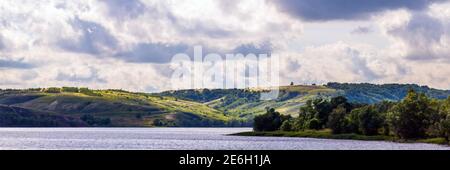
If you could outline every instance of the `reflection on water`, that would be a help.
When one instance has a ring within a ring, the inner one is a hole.
[[[348,150],[355,149],[359,150],[390,149],[409,149],[418,150],[445,149],[449,150],[450,147],[432,144],[408,143],[400,143],[372,141],[339,140],[323,139],[301,138],[271,137],[254,137],[232,136],[226,135],[229,134],[246,131],[251,131],[251,128],[0,128],[0,149],[45,149],[49,150],[70,149],[80,150],[84,149],[107,150],[123,150],[138,149],[153,150],[157,149],[172,150],[237,150],[300,150],[304,149],[309,150],[337,150]]]

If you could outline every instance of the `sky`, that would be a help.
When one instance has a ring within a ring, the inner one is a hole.
[[[81,0],[77,1],[61,0],[1,0],[0,5],[0,88],[18,88],[80,86],[98,89],[122,89],[134,91],[153,92],[172,89],[168,85],[173,70],[170,62],[172,56],[178,53],[192,54],[194,46],[202,46],[204,51],[222,54],[229,53],[261,53],[276,54],[280,61],[280,84],[305,84],[335,82],[366,83],[414,83],[441,89],[450,89],[450,2],[446,0],[303,0],[159,0]]]

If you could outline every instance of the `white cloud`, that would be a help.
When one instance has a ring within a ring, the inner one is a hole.
[[[320,39],[328,36],[325,43],[303,48],[295,42],[306,33],[303,21],[291,17],[265,1],[256,0],[240,1],[221,0],[211,1],[196,0],[186,1],[165,0],[157,1],[127,1],[123,0],[107,1],[84,0],[80,1],[67,1],[47,0],[43,1],[17,0],[0,1],[0,71],[1,79],[0,88],[17,88],[57,86],[87,86],[93,88],[118,88],[136,91],[167,90],[171,72],[167,63],[175,52],[191,53],[193,45],[203,45],[206,52],[226,53],[235,51],[244,52],[272,52],[280,55],[282,63],[282,82],[286,84],[292,81],[310,83],[324,83],[329,81],[382,83],[386,82],[419,83],[441,88],[450,88],[449,71],[450,17],[449,4],[432,4],[428,10],[418,12],[403,10],[389,11],[369,20],[361,22],[372,27],[378,25],[380,29],[373,29],[370,34],[378,38],[379,30],[391,41],[388,48],[381,48],[377,45],[340,40],[351,31],[344,27],[339,27],[340,21],[326,22],[312,39]],[[410,60],[415,56],[427,56],[426,61]],[[319,34],[328,30],[334,30],[333,34]],[[332,36],[335,32],[343,35]],[[304,49],[296,51],[291,48]],[[1,67],[6,63],[9,67]],[[364,35],[358,35],[362,40]]]
[[[392,39],[394,48],[392,49],[400,56],[410,60],[426,61],[430,60],[434,60],[438,62],[450,62],[450,15],[445,14],[446,10],[433,5],[429,11],[419,12],[401,10],[388,13],[378,18],[378,22],[380,23],[380,27],[388,37]]]

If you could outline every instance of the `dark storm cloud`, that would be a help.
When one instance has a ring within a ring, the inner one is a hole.
[[[108,7],[108,13],[109,15],[120,19],[124,19],[133,18],[137,17],[145,12],[146,8],[145,4],[144,4],[139,0],[102,0]]]
[[[27,69],[34,68],[34,65],[23,61],[21,60],[16,60],[4,59],[0,59],[0,70],[1,68],[5,68],[22,69]]]
[[[71,23],[72,27],[77,30],[82,32],[82,34],[77,40],[69,39],[60,40],[58,45],[62,48],[66,50],[74,52],[78,52],[92,54],[96,55],[102,53],[103,50],[112,50],[116,48],[118,42],[115,37],[113,37],[107,29],[101,25],[97,23],[83,20],[76,17]]]
[[[358,20],[367,18],[374,14],[374,13],[402,8],[413,10],[421,10],[427,8],[429,4],[439,1],[446,1],[444,0],[280,0],[276,1],[269,1],[276,4],[280,11],[285,12],[295,17],[298,17],[304,20],[311,21],[347,20]]]

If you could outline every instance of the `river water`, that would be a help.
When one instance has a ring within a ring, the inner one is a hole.
[[[275,137],[258,137],[230,136],[230,134],[252,130],[249,128],[0,128],[0,149],[5,150],[110,150],[217,150],[450,150],[450,147],[446,146],[432,144],[412,143],[399,143],[376,141],[367,141],[345,140],[301,138]]]

